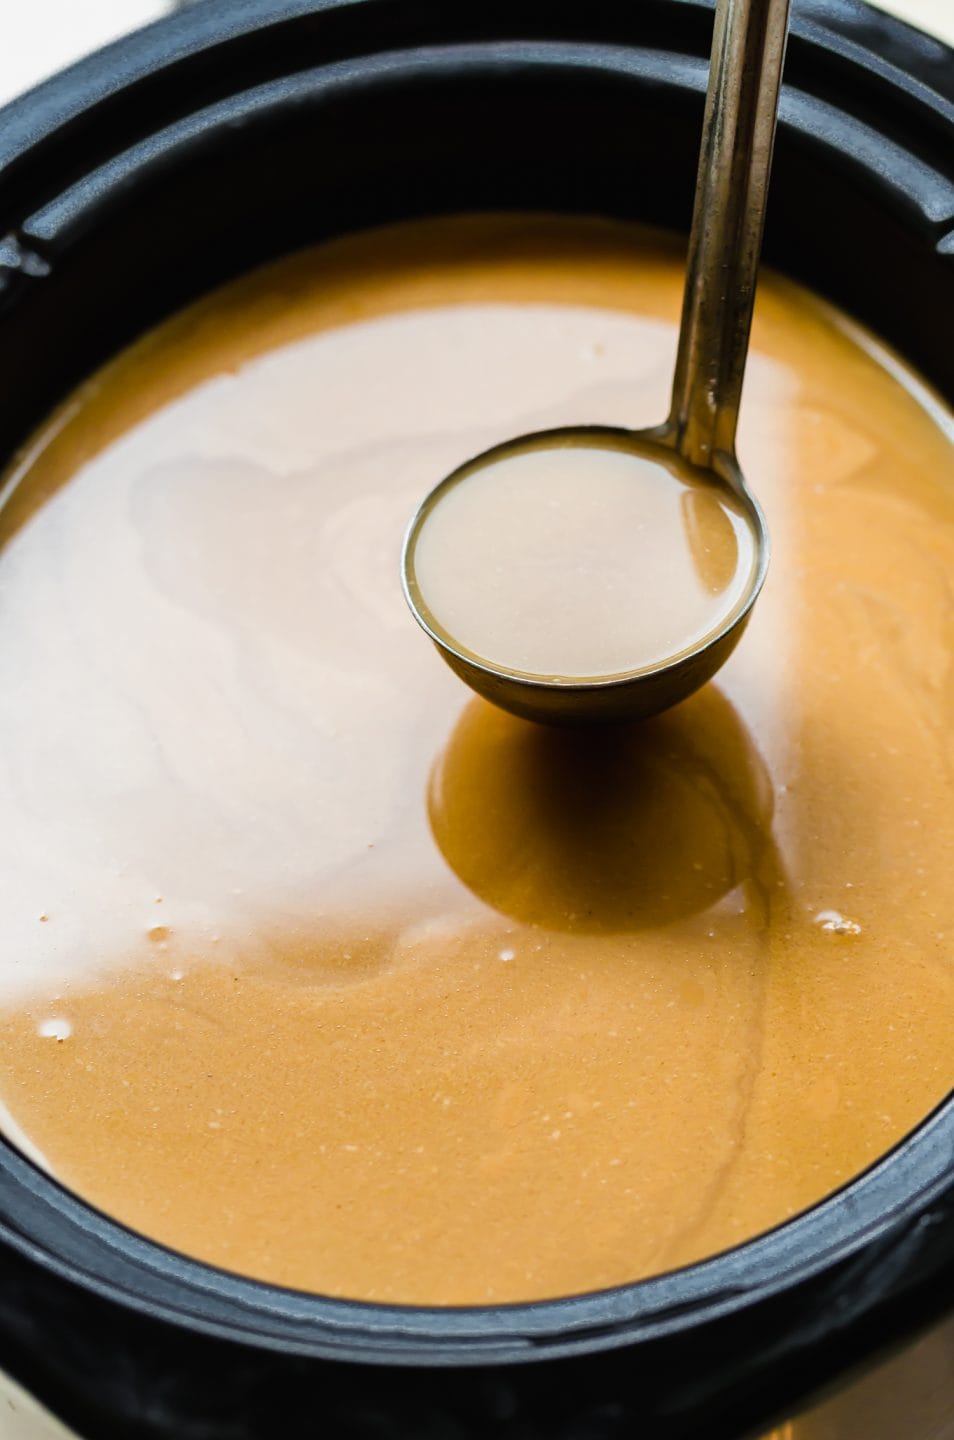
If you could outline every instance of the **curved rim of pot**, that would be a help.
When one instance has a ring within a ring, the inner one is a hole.
[[[841,1327],[874,1313],[884,1301],[906,1291],[930,1291],[922,1324],[954,1306],[954,1093],[916,1129],[868,1169],[827,1198],[762,1235],[692,1265],[610,1289],[549,1300],[493,1306],[428,1307],[346,1300],[284,1288],[218,1269],[141,1236],[87,1204],[5,1141],[0,1145],[0,1241],[59,1277],[107,1299],[204,1334],[303,1356],[389,1364],[469,1366],[545,1360],[673,1336],[787,1294],[811,1301],[810,1311],[793,1320],[792,1346],[800,1326],[808,1336],[816,1325],[813,1312],[838,1307]]]
[[[418,0],[405,8],[389,0],[202,0],[109,44],[0,107],[0,267],[17,263],[10,245],[49,199],[62,196],[142,141],[148,142],[184,116],[195,116],[236,93],[321,66],[326,71],[355,58],[386,63],[387,57],[414,54],[426,63],[431,48],[485,42],[491,34],[496,48],[517,41],[527,56],[541,43],[598,46],[627,43],[617,0],[550,0],[456,0],[451,24],[444,0]],[[954,52],[942,42],[859,0],[792,0],[786,78],[804,50],[822,61],[821,82],[827,87],[852,80],[866,121],[886,89],[902,100],[911,132],[919,131],[918,157],[929,172],[932,153],[947,151],[954,118]],[[671,50],[672,14],[678,10],[679,48],[687,83],[704,91],[715,0],[641,0],[639,50]],[[954,250],[954,203],[944,205],[908,164],[904,179],[909,206],[922,210],[943,248]],[[413,25],[401,27],[401,9],[414,8]],[[793,96],[783,89],[781,129]],[[298,31],[305,22],[316,22],[303,37]]]
[[[283,1289],[209,1267],[135,1234],[79,1199],[6,1142],[0,1143],[0,1244],[79,1287],[186,1329],[290,1354],[395,1365],[471,1366],[545,1359],[604,1350],[678,1334],[788,1295],[812,1302],[792,1309],[788,1337],[809,1336],[817,1311],[837,1306],[842,1326],[870,1317],[888,1303],[917,1293],[938,1313],[952,1303],[954,1264],[954,1094],[891,1151],[832,1196],[760,1237],[694,1265],[613,1289],[554,1300],[494,1307],[428,1308],[341,1300]],[[82,201],[85,178],[103,167],[132,141],[141,142],[214,97],[215,86],[248,84],[247,46],[305,16],[334,21],[340,59],[374,23],[376,43],[400,53],[389,0],[253,0],[225,7],[209,1],[138,32],[54,78],[0,112],[0,235],[10,230],[0,267],[30,273],[29,216],[68,190]],[[922,129],[926,149],[954,132],[954,106],[938,88],[946,48],[853,0],[809,0],[793,18],[793,41],[814,46],[838,64],[847,58],[875,85],[892,85]],[[707,0],[665,0],[690,21],[691,43],[704,64],[712,10]],[[480,12],[519,30],[530,0],[485,1]],[[954,232],[954,213],[928,208],[924,217],[939,245]],[[587,34],[613,0],[592,0],[586,11]],[[204,68],[207,58],[224,48],[238,64]],[[444,0],[419,0],[437,29]],[[474,7],[462,0],[454,21]],[[314,58],[304,55],[297,68],[305,71]],[[871,30],[880,46],[865,49]]]

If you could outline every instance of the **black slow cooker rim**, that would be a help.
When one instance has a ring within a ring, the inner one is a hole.
[[[439,0],[204,0],[203,4],[158,21],[73,66],[0,110],[0,315],[47,275],[124,196],[141,170],[159,170],[269,106],[292,108],[318,87],[327,93],[429,82],[440,72],[530,79],[573,61],[593,77],[620,72],[649,86],[703,93],[713,0],[640,0],[638,45],[627,35],[616,0],[550,0],[457,0],[450,29]],[[857,0],[795,0],[780,115],[779,149],[794,132],[852,175],[933,260],[954,258],[954,174],[949,137],[954,121],[954,67],[948,47]],[[882,305],[884,326],[896,347],[940,392],[954,401],[954,369],[947,346],[928,344],[916,308],[897,301]],[[24,440],[42,416],[25,410],[18,427],[0,414],[0,452]],[[112,335],[101,352],[88,348],[91,369],[132,337]],[[354,229],[381,222],[358,205],[344,227]],[[766,238],[766,258],[771,264],[778,229],[772,204]],[[802,280],[825,293],[825,281],[806,260]],[[845,264],[837,284],[850,292],[859,264]],[[65,390],[59,375],[44,402],[46,412]],[[853,295],[831,297],[851,312]],[[296,27],[310,21],[322,26],[298,35]],[[678,11],[677,44],[671,35],[673,11]],[[887,107],[896,133],[881,121]],[[220,283],[254,261],[219,276]]]
[[[601,45],[613,48],[620,16],[615,0],[550,0],[546,31],[540,30],[539,0],[459,0],[450,32],[438,0],[418,0],[414,24],[394,27],[402,0],[204,0],[105,46],[0,108],[0,297],[20,271],[38,270],[70,237],[104,172],[119,184],[126,173],[122,158],[142,146],[157,153],[165,130],[188,117],[209,116],[236,94],[309,70],[317,58],[326,73],[359,59],[366,78],[402,57],[427,64],[435,51],[476,45],[495,24],[494,59],[530,62],[543,46],[588,46],[595,65],[607,64]],[[785,108],[806,96],[791,86],[790,75],[802,50],[821,66],[821,81],[855,82],[854,106],[869,119],[888,96],[907,126],[906,145],[897,149],[913,211],[946,253],[954,249],[954,203],[947,185],[942,194],[928,192],[941,171],[952,185],[949,133],[954,121],[954,54],[948,46],[859,0],[794,0],[779,132],[794,121]],[[681,55],[698,62],[694,82],[687,69],[681,79],[703,89],[714,0],[643,0],[642,25],[648,24],[650,49],[672,60],[674,51],[659,40],[655,12],[679,9]],[[286,31],[308,19],[322,20],[320,57],[305,45],[292,57],[280,43]],[[837,106],[819,124],[830,133],[838,118]],[[877,165],[879,182],[885,182],[887,166]],[[249,64],[255,64],[254,85],[249,84]],[[815,88],[808,98],[825,101]]]
[[[761,1358],[768,1368],[810,1344],[816,1314],[836,1308],[844,1332],[891,1312],[881,1337],[896,1338],[951,1305],[954,1271],[954,1094],[895,1149],[829,1199],[765,1235],[692,1267],[605,1292],[525,1305],[444,1309],[365,1304],[284,1290],[222,1272],[156,1245],[90,1208],[4,1142],[0,1146],[0,1273],[4,1247],[48,1276],[183,1330],[293,1355],[394,1366],[481,1367],[581,1356],[703,1331],[725,1317],[751,1312],[754,1334],[779,1295],[794,1301],[784,1327],[774,1326]],[[90,122],[134,113],[139,141],[164,132],[196,108],[180,94],[200,55],[235,45],[236,34],[256,39],[263,27],[314,14],[369,13],[376,20],[402,8],[388,0],[273,0],[227,7],[207,3],[154,25],[92,57],[0,111],[0,211],[11,233],[0,245],[0,313],[39,280],[85,222],[96,179],[123,151],[109,125]],[[928,171],[936,133],[950,135],[954,109],[938,87],[938,52],[947,56],[954,74],[954,54],[856,0],[806,0],[793,22],[793,38],[896,94],[918,135],[918,163]],[[953,235],[951,213],[931,209],[930,196],[919,213],[913,205],[906,220],[940,248]],[[698,28],[687,27],[687,47],[700,62],[705,50],[709,0],[659,0],[664,9],[677,3]],[[172,95],[147,88],[159,72],[167,72]],[[510,48],[534,53],[533,41],[513,41]],[[46,229],[34,216],[60,216]],[[388,51],[392,62],[403,53],[397,42]],[[64,192],[77,203],[56,208]],[[212,110],[224,97],[206,94]]]
[[[551,1300],[491,1306],[435,1307],[378,1303],[322,1296],[258,1281],[200,1262],[136,1233],[79,1198],[0,1136],[0,1241],[61,1278],[108,1299],[205,1334],[308,1357],[404,1365],[471,1366],[548,1360],[675,1335],[788,1293],[814,1306],[839,1305],[847,1323],[852,1317],[852,1292],[861,1292],[865,1311],[909,1286],[937,1281],[937,1303],[928,1300],[922,1324],[954,1307],[951,1283],[954,1278],[954,1091],[920,1125],[871,1166],[828,1197],[763,1234],[692,1265],[610,1289]],[[885,1260],[895,1251],[904,1253],[903,1271]]]

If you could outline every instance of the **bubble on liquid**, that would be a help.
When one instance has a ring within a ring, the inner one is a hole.
[[[515,959],[515,951],[510,948],[504,948],[499,951],[499,959],[504,962],[509,962]]]
[[[180,969],[174,969],[169,972],[169,979],[175,982],[179,982],[183,980],[184,976],[184,971]]]
[[[70,1021],[62,1017],[51,1017],[41,1021],[37,1028],[37,1032],[40,1037],[54,1039],[59,1042],[65,1041],[72,1033],[72,1025]]]
[[[826,932],[844,935],[854,936],[861,934],[861,926],[856,922],[846,917],[836,910],[821,910],[814,918],[815,922]]]
[[[162,943],[167,941],[171,934],[170,928],[165,925],[157,924],[149,927],[147,931],[147,936],[149,940],[155,943]]]

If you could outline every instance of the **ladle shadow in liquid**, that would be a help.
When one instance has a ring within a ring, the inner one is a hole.
[[[468,705],[431,774],[428,799],[431,830],[442,855],[459,879],[485,903],[513,920],[554,930],[592,934],[626,933],[668,924],[704,911],[746,882],[767,922],[770,907],[785,897],[785,874],[772,832],[774,795],[767,769],[738,714],[717,688],[711,684],[672,711],[651,720],[592,731],[550,729],[519,720],[477,699]]]

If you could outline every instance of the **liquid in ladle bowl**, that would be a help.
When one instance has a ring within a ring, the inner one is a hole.
[[[632,674],[662,666],[705,643],[734,619],[750,595],[758,564],[758,541],[745,510],[726,485],[678,460],[638,449],[628,438],[541,438],[465,467],[435,492],[411,542],[409,581],[417,608],[444,643],[480,663],[515,674],[577,682]]]

